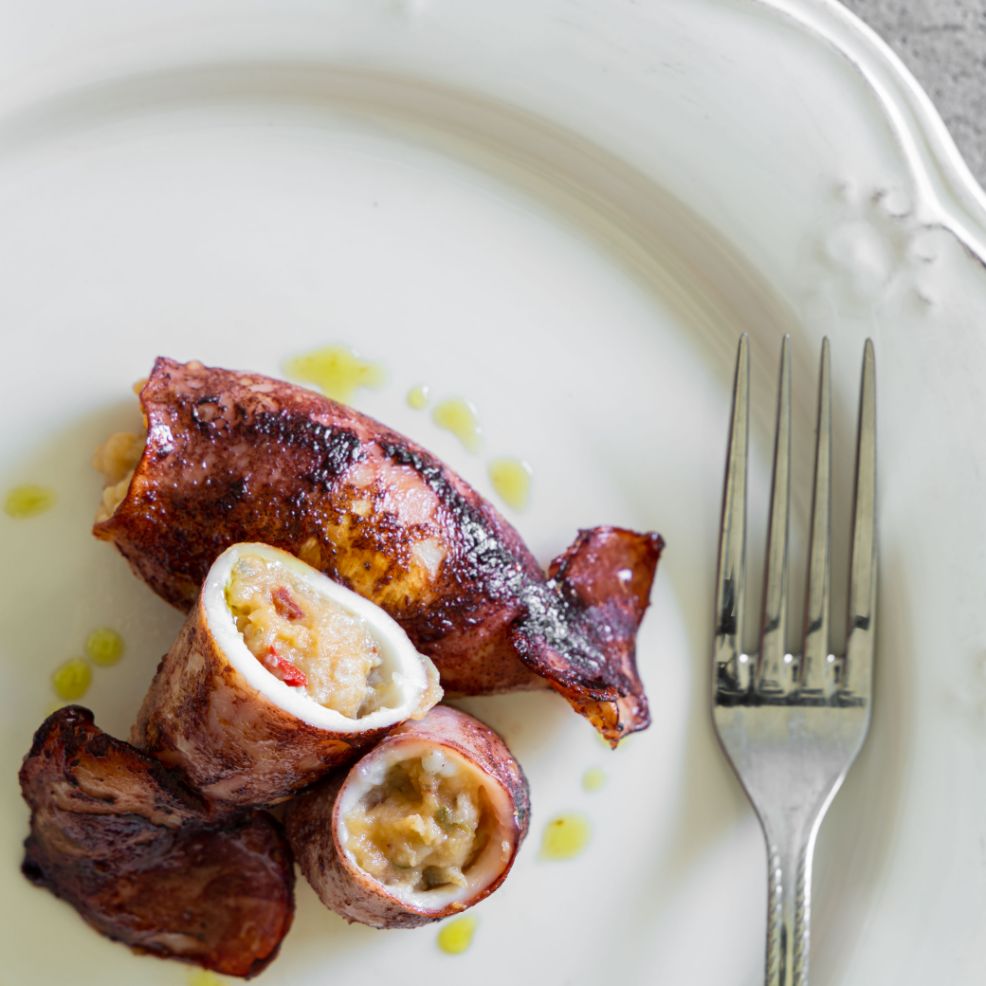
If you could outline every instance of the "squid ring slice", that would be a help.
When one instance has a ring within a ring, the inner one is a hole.
[[[437,673],[430,660],[417,652],[402,629],[380,609],[283,550],[249,542],[231,546],[213,564],[174,646],[162,661],[134,725],[132,741],[168,765],[182,768],[196,788],[216,805],[240,806],[278,803],[348,761],[403,720],[422,716],[441,696]]]
[[[530,808],[528,785],[522,770],[502,739],[488,726],[454,708],[439,705],[422,720],[401,725],[342,776],[314,788],[289,805],[286,820],[288,838],[301,869],[325,905],[349,920],[381,928],[412,928],[460,912],[487,897],[503,882],[527,833]]]

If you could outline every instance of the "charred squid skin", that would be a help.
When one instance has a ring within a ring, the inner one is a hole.
[[[262,556],[305,571],[324,584],[326,578],[286,553],[261,544],[232,545],[215,563],[171,650],[161,661],[130,735],[133,743],[168,766],[178,767],[217,811],[278,804],[333,770],[349,763],[404,718],[423,715],[442,695],[431,662],[415,653],[402,630],[377,611],[388,627],[377,628],[383,639],[396,640],[397,671],[404,675],[405,707],[387,708],[360,721],[329,713],[312,702],[302,698],[300,716],[295,696],[250,654],[225,608],[222,590],[226,573],[239,557]],[[353,601],[367,611],[375,609],[360,598]],[[421,678],[416,684],[412,672]]]
[[[88,709],[70,705],[51,715],[39,728],[19,774],[22,793],[32,812],[22,871],[31,882],[68,902],[96,931],[141,953],[193,963],[222,974],[250,978],[263,970],[275,957],[292,923],[294,904],[294,871],[291,853],[278,821],[263,811],[218,819],[182,776],[97,728]]]
[[[123,501],[92,529],[97,537],[113,542],[140,577],[174,606],[189,608],[213,560],[234,541],[260,540],[291,552],[383,608],[402,625],[417,648],[436,663],[446,692],[465,695],[553,687],[612,741],[649,724],[643,688],[635,667],[635,641],[663,543],[657,535],[604,527],[582,532],[562,559],[581,553],[595,565],[611,567],[593,582],[613,588],[617,602],[586,596],[562,574],[547,577],[516,531],[483,497],[426,450],[370,418],[303,388],[267,377],[158,358],[140,396],[148,438]],[[608,611],[634,612],[636,619],[609,627],[602,621]],[[596,536],[612,541],[607,552],[589,550]],[[632,577],[626,585],[616,575],[632,565]],[[634,594],[633,606],[623,606],[629,585]]]
[[[422,720],[399,726],[347,773],[339,774],[306,792],[288,806],[285,819],[286,831],[300,869],[324,904],[351,923],[357,922],[378,928],[414,928],[448,917],[480,902],[496,890],[509,873],[528,830],[530,814],[529,787],[523,771],[500,736],[483,723],[449,706],[437,706]],[[462,757],[485,774],[490,785],[497,785],[509,810],[509,820],[499,815],[500,834],[509,844],[509,851],[494,877],[462,898],[433,909],[415,904],[390,891],[387,886],[360,868],[343,844],[343,811],[347,785],[352,783],[360,765],[373,758],[387,757],[405,748],[419,750],[422,744]]]
[[[604,655],[606,674],[600,677],[596,691],[572,681],[566,655],[574,645],[572,635],[555,637],[553,625],[521,620],[513,629],[513,641],[518,652],[555,667],[555,673],[547,676],[550,683],[615,747],[623,736],[647,727],[651,720],[645,690],[637,669],[635,650],[636,633],[648,606],[653,576],[665,544],[662,537],[655,533],[643,534],[616,527],[600,527],[580,531],[574,543],[549,566],[548,576],[567,606],[579,614],[578,624]]]

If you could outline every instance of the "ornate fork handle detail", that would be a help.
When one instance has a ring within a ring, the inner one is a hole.
[[[758,814],[766,838],[769,866],[766,964],[766,986],[807,986],[810,944],[810,888],[813,850],[821,820],[864,741],[870,718],[876,594],[875,471],[875,360],[871,341],[864,349],[855,476],[846,655],[838,658],[829,650],[830,568],[830,472],[831,410],[828,342],[823,342],[819,384],[818,417],[802,654],[788,652],[786,642],[788,523],[790,492],[791,398],[790,339],[783,341],[759,652],[752,657],[743,650],[749,368],[748,341],[743,335],[738,352],[721,524],[715,622],[714,720],[721,743]]]
[[[812,859],[815,839],[813,834],[808,840],[784,840],[781,846],[767,835],[768,867],[768,900],[765,986],[806,986],[807,980],[810,928],[810,891]]]

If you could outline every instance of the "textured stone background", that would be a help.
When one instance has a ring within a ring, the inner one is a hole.
[[[877,31],[901,57],[934,101],[971,169],[982,185],[986,186],[986,0],[843,0],[844,4]]]

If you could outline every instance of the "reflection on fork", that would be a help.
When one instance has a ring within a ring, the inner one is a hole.
[[[811,864],[820,821],[863,744],[870,718],[876,601],[875,450],[875,355],[870,339],[864,348],[856,458],[846,655],[832,655],[829,635],[830,581],[831,419],[828,340],[823,340],[819,380],[817,432],[803,644],[801,655],[786,649],[791,425],[790,339],[786,336],[782,347],[761,632],[757,655],[743,652],[745,539],[749,393],[749,342],[744,334],[739,342],[722,512],[716,594],[714,688],[714,721],[720,740],[758,814],[766,839],[769,865],[766,967],[767,986],[805,986],[808,976]]]

